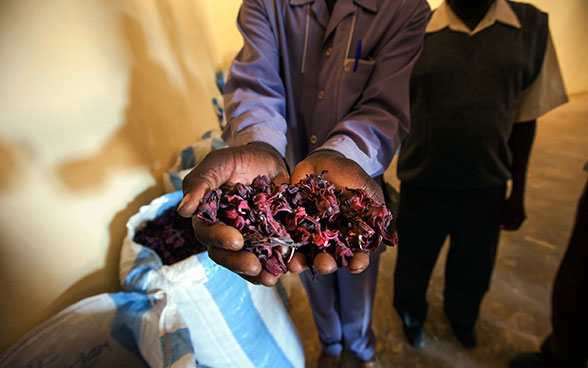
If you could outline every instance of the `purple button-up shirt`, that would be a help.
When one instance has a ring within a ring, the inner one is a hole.
[[[425,0],[338,0],[330,15],[325,0],[244,0],[238,18],[238,25],[244,39],[244,45],[232,64],[224,92],[225,108],[228,122],[222,137],[230,145],[239,145],[257,141],[268,143],[284,156],[291,168],[313,151],[320,149],[334,150],[355,161],[371,176],[379,175],[387,168],[400,142],[409,131],[409,79],[412,68],[421,51],[424,33],[430,10]]]

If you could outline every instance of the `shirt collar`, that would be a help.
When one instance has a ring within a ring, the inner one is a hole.
[[[377,12],[378,8],[378,0],[353,0],[353,2],[362,7],[373,12]],[[297,6],[309,4],[315,2],[315,0],[289,0],[290,5],[295,6]],[[321,0],[319,1],[323,1],[325,0]]]
[[[477,33],[491,26],[497,21],[513,27],[517,29],[521,29],[520,21],[506,0],[495,0],[488,10],[484,17],[472,32],[464,23],[453,11],[447,2],[445,1],[434,11],[428,24],[426,29],[426,33],[431,33],[436,32],[448,27],[453,31],[466,33],[472,35]]]
[[[372,12],[377,12],[378,8],[378,0],[354,0],[355,3],[364,8]]]

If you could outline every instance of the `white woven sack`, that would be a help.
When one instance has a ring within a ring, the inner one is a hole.
[[[304,355],[302,345],[291,320],[275,288],[252,285],[234,273],[214,263],[205,252],[196,255],[170,266],[163,266],[160,259],[152,250],[132,241],[136,229],[147,221],[156,217],[168,209],[177,205],[182,197],[182,191],[177,191],[158,198],[143,208],[126,223],[128,232],[121,251],[120,278],[124,290],[147,293],[163,292],[169,301],[175,305],[189,332],[195,359],[198,365],[223,368],[227,367],[252,368],[273,367],[304,367]]]
[[[121,292],[109,294],[101,294],[84,299],[65,309],[50,319],[30,331],[4,352],[0,357],[0,368],[37,367],[56,368],[67,367],[175,367],[173,368],[195,366],[189,335],[173,306],[168,304],[164,294],[160,292],[149,295],[133,292]]]

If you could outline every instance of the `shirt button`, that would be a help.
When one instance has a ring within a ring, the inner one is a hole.
[[[325,95],[325,91],[324,90],[320,90],[322,91],[319,91],[318,95],[318,99],[321,100],[323,99]]]
[[[310,140],[311,144],[316,144],[318,140],[316,135],[311,135]]]
[[[326,56],[330,56],[331,55],[333,50],[332,47],[329,47],[326,51]]]

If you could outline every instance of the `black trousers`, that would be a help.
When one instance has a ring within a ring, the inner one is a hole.
[[[588,359],[588,182],[587,182],[578,204],[575,223],[569,242],[568,247],[557,274],[554,285],[552,297],[552,317],[553,333],[547,338],[542,347],[543,354],[566,361],[572,367],[585,367]]]
[[[505,200],[505,185],[487,188],[467,190],[453,190],[424,188],[410,185],[401,182],[399,214],[397,223],[399,240],[394,286],[394,305],[400,316],[407,312],[414,319],[424,322],[427,310],[426,293],[432,271],[446,236],[450,235],[450,247],[446,264],[444,301],[446,314],[453,327],[463,329],[472,329],[478,317],[481,301],[489,286],[495,259]]]

